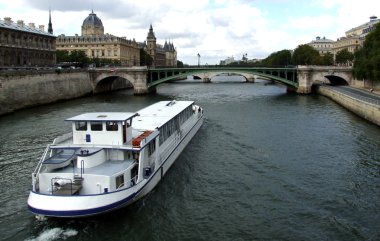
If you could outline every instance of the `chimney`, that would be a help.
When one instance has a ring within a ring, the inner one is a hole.
[[[9,17],[5,17],[4,20],[6,24],[11,24],[12,22],[11,18]]]
[[[24,21],[22,20],[17,20],[17,25],[21,26],[19,27],[24,27]]]
[[[35,29],[35,23],[29,23],[29,27],[33,29]]]
[[[43,25],[39,25],[39,30],[44,31],[44,27],[46,26]]]

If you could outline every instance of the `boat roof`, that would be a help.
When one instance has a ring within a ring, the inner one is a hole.
[[[161,101],[151,105],[139,111],[138,112],[138,116],[134,119],[133,124],[133,128],[137,129],[148,130],[153,130],[160,127],[169,121],[175,116],[188,107],[194,103],[194,101],[178,101],[172,100],[174,101]]]
[[[90,113],[85,113],[66,119],[66,121],[97,121],[101,122],[108,121],[125,121],[134,117],[138,115],[137,113],[129,112],[94,112]]]

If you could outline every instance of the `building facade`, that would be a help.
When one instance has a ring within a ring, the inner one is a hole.
[[[324,37],[322,38],[318,36],[315,40],[314,40],[307,44],[312,47],[318,51],[320,55],[324,55],[329,52],[332,53],[332,50],[334,42],[333,40],[327,39]]]
[[[152,25],[150,25],[150,28],[148,33],[146,42],[142,45],[145,50],[151,57],[153,61],[153,66],[158,67],[177,67],[177,52],[174,46],[174,44],[166,41],[164,45],[157,44],[157,40],[154,33]]]
[[[353,53],[358,49],[363,46],[363,45],[366,35],[372,31],[380,21],[376,16],[370,16],[370,21],[347,31],[346,30],[345,37],[338,38],[336,42],[334,42],[332,49],[334,56],[335,57],[338,52],[346,48],[349,52]]]
[[[54,66],[56,61],[56,46],[55,44],[56,38],[51,31],[51,33],[45,32],[44,25],[41,25],[37,28],[34,23],[30,23],[27,25],[21,20],[14,22],[7,16],[4,20],[0,20],[0,67],[21,67],[44,66]]]
[[[112,59],[120,62],[122,66],[138,66],[140,62],[140,52],[138,43],[134,39],[130,40],[123,37],[119,37],[109,34],[104,34],[104,27],[100,18],[92,11],[87,18],[83,22],[81,30],[81,36],[78,35],[72,36],[59,35],[56,42],[57,50],[65,50],[70,53],[75,50],[78,51],[84,51],[89,58]]]

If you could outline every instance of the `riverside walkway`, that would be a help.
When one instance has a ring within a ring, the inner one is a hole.
[[[344,86],[330,86],[328,87],[336,91],[340,92],[344,94],[350,95],[351,97],[359,99],[366,102],[374,104],[380,107],[380,95],[376,93],[374,93],[364,89],[359,89],[354,87]]]
[[[373,93],[368,90],[362,89],[346,86],[338,86],[322,85],[317,88],[318,93],[327,97],[333,100],[344,107],[361,117],[379,126],[380,126],[380,95],[377,93]]]

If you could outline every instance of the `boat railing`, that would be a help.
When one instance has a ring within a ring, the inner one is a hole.
[[[39,162],[36,167],[33,173],[32,174],[32,181],[33,191],[36,191],[36,186],[38,182],[38,174],[40,171],[41,170],[43,161],[45,161],[47,154],[50,148],[50,144],[49,144],[44,151],[44,152],[39,161]]]
[[[67,133],[65,134],[64,134],[55,138],[53,142],[53,145],[59,143],[61,143],[71,138],[72,138],[73,134],[71,133]]]

